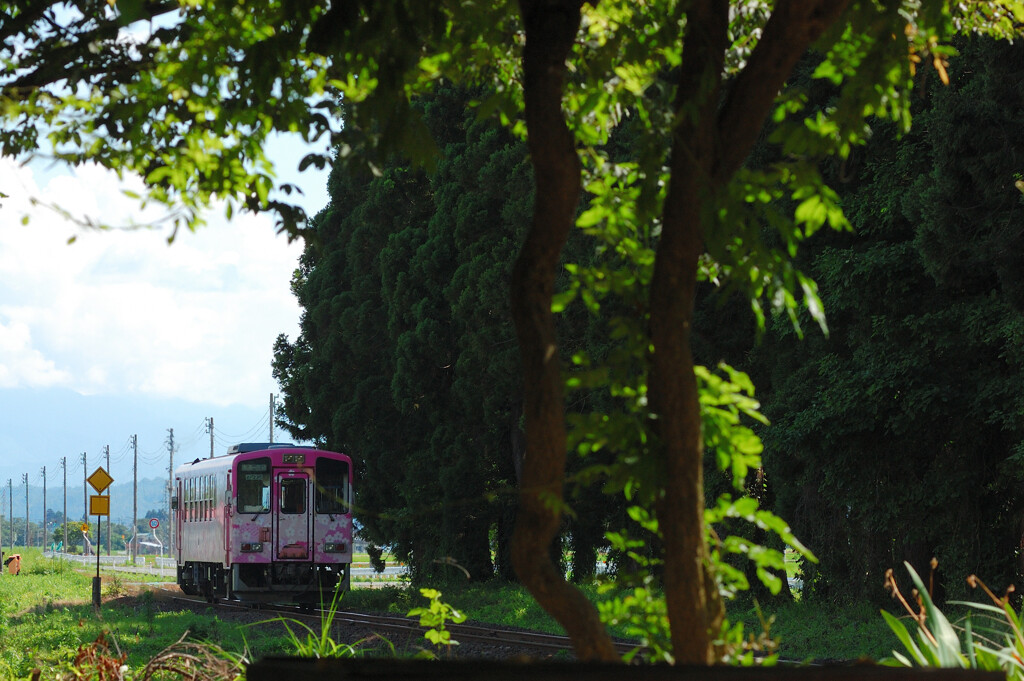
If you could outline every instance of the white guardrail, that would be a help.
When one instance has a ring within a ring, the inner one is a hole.
[[[134,563],[130,557],[125,555],[101,555],[98,558],[99,565],[109,567],[122,567],[133,568],[143,572],[147,567],[154,572],[176,568],[176,561],[172,558],[164,556],[136,556]],[[42,555],[49,558],[62,559],[82,564],[96,566],[98,557],[94,555],[85,556],[80,554],[71,554],[59,552],[47,551]]]

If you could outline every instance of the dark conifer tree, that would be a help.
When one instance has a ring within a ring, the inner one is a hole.
[[[1024,514],[1024,422],[1023,316],[1020,285],[1024,262],[1024,199],[1013,183],[1024,169],[1024,128],[1018,124],[1024,107],[1024,46],[978,41],[963,45],[963,55],[950,63],[950,85],[943,85],[934,70],[921,77],[914,130],[900,138],[884,122],[876,125],[872,142],[843,173],[847,182],[839,185],[854,234],[823,235],[805,250],[805,259],[822,292],[831,332],[828,340],[814,333],[798,343],[787,321],[777,325],[754,355],[755,379],[773,425],[765,430],[767,480],[777,496],[777,509],[822,561],[805,567],[805,590],[809,598],[887,598],[881,587],[883,571],[909,560],[924,575],[933,556],[938,559],[948,593],[963,596],[965,576],[973,573],[1004,586],[1020,574],[1015,562]]]

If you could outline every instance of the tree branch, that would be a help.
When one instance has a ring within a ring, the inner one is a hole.
[[[836,22],[849,5],[851,0],[780,0],[776,5],[759,41],[745,67],[737,78],[720,112],[717,137],[729,142],[723,146],[720,158],[714,169],[715,178],[724,183],[740,167],[755,142],[776,97],[798,61],[814,41]]]

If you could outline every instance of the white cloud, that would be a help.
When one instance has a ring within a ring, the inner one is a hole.
[[[278,333],[296,334],[299,309],[288,288],[302,246],[275,234],[270,218],[246,215],[225,222],[217,208],[207,217],[210,224],[196,233],[180,232],[172,246],[167,243],[168,230],[146,229],[101,232],[79,228],[53,212],[30,202],[31,198],[115,224],[157,219],[157,212],[140,213],[136,202],[121,194],[127,183],[98,167],[81,167],[75,173],[53,176],[0,158],[0,206],[0,387],[64,386],[85,394],[134,393],[218,404],[262,405],[276,388],[271,376],[272,344]],[[22,215],[31,216],[28,225],[21,224]]]
[[[57,369],[52,361],[48,360],[38,351],[33,348],[29,328],[23,323],[14,322],[8,324],[0,313],[0,388],[16,387],[22,384],[44,387],[63,384],[69,380],[68,374]]]

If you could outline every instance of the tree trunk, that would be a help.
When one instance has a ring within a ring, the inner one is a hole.
[[[678,664],[709,664],[713,662],[711,637],[724,615],[724,608],[710,575],[704,532],[703,449],[700,407],[690,343],[690,335],[699,258],[703,252],[702,210],[710,192],[715,191],[710,178],[718,146],[715,124],[728,23],[728,3],[723,0],[693,2],[687,14],[688,27],[676,104],[678,120],[673,137],[670,182],[663,214],[663,230],[656,257],[650,296],[650,331],[653,350],[649,380],[650,394],[664,470],[665,487],[657,505],[658,524],[665,544],[664,584],[674,657]]]
[[[512,273],[511,294],[512,313],[523,358],[526,449],[520,487],[520,506],[513,538],[512,559],[519,578],[542,607],[562,625],[572,641],[577,657],[583,660],[615,660],[619,659],[594,605],[560,573],[547,550],[559,531],[564,503],[563,490],[566,462],[566,436],[562,374],[551,303],[560,255],[573,224],[580,195],[581,171],[572,136],[562,116],[562,91],[567,59],[579,26],[581,0],[519,0],[527,36],[523,60],[528,145],[535,173],[536,195],[532,223]]]
[[[724,103],[721,99],[723,61],[728,42],[729,3],[725,0],[695,0],[687,6],[687,30],[675,108],[677,119],[672,141],[671,172],[650,294],[650,331],[653,350],[649,380],[651,402],[663,460],[665,487],[657,505],[659,528],[665,541],[665,592],[674,656],[677,664],[709,664],[715,660],[711,643],[724,617],[724,607],[711,571],[704,537],[703,446],[700,408],[690,341],[695,290],[705,229],[713,229],[715,198],[746,157],[780,88],[811,41],[838,18],[848,1],[779,0],[758,45]]]

